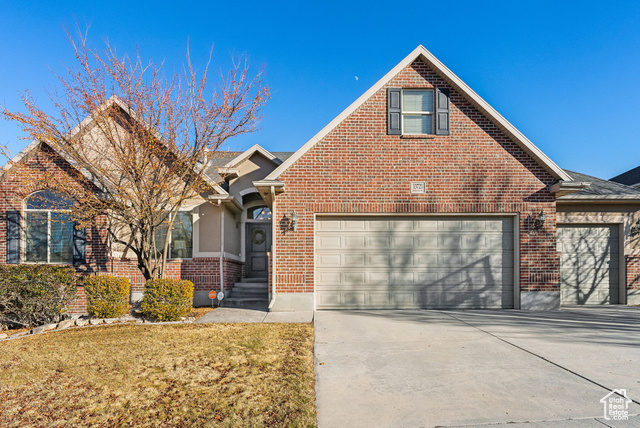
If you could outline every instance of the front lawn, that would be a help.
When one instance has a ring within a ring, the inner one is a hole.
[[[0,343],[0,426],[84,426],[91,425],[114,426],[316,426],[313,359],[313,329],[311,324],[235,324],[142,326],[129,324],[69,330],[19,339]]]

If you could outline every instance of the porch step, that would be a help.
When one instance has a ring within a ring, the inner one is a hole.
[[[263,279],[243,278],[240,282],[236,282],[233,287],[228,296],[220,302],[220,306],[225,307],[247,308],[258,309],[266,308],[268,305],[268,283]]]
[[[241,281],[241,283],[257,283],[266,284],[268,283],[268,279],[266,278],[242,278]]]
[[[230,298],[228,299],[224,299],[220,304],[221,307],[254,309],[266,310],[268,306],[268,298]]]
[[[268,288],[268,283],[264,282],[265,283],[251,282],[244,282],[244,280],[240,282],[236,282],[233,287],[233,290],[241,290],[239,289],[246,290],[254,290],[252,289],[261,290],[265,290],[265,292]]]

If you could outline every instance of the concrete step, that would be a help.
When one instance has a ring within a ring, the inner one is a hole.
[[[261,297],[266,298],[268,297],[268,293],[266,289],[264,290],[242,290],[234,289],[230,292],[229,297]]]
[[[262,309],[266,309],[268,306],[268,298],[231,298],[222,300],[220,303],[221,307],[241,308]]]
[[[268,283],[252,283],[238,282],[234,284],[233,289],[262,289],[267,290],[268,288]]]
[[[242,278],[240,282],[249,283],[268,283],[268,278]]]

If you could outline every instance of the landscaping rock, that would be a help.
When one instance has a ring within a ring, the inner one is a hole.
[[[84,319],[80,318],[76,320],[75,323],[76,326],[84,326],[88,324],[90,322],[86,319]]]
[[[40,326],[37,327],[31,330],[31,334],[38,334],[47,331],[55,329],[57,326],[58,325],[54,323],[52,324],[48,324]]]
[[[25,331],[23,332],[11,335],[11,338],[16,338],[25,336],[31,334],[31,331]]]
[[[90,319],[89,322],[92,325],[96,325],[101,324],[103,323],[103,319]]]
[[[108,318],[103,320],[105,324],[111,324],[116,323],[120,321],[120,318]]]
[[[67,319],[69,320],[64,320],[59,323],[57,328],[58,330],[62,330],[70,327],[74,325],[76,321],[77,320],[71,319]]]
[[[0,334],[0,340],[6,339],[8,336],[7,334]]]

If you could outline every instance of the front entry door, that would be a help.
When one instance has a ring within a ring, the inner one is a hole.
[[[267,253],[271,251],[271,223],[247,223],[246,228],[246,255],[245,276],[251,278],[268,278],[268,264]]]

